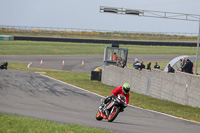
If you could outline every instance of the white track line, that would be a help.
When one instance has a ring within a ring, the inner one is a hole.
[[[30,62],[27,67],[30,68],[30,65],[33,63],[31,62]]]
[[[193,121],[186,119],[181,118],[167,114],[155,111],[147,109],[145,109],[131,105],[128,106],[138,109],[147,111],[159,114],[173,118],[185,121],[189,121],[188,122],[200,124],[200,122]],[[95,95],[100,97],[104,97],[105,99],[105,97],[96,93],[92,92],[89,91],[79,87],[72,85],[67,83],[53,78],[46,75],[40,74],[42,76],[55,80],[59,82],[70,86],[76,88],[87,92]]]

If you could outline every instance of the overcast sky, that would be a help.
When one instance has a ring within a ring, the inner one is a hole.
[[[176,12],[180,13],[199,14],[200,16],[200,0],[0,0],[0,10],[1,14],[0,19],[0,25],[32,26],[51,27],[75,28],[86,29],[106,30],[125,31],[155,32],[177,32],[198,33],[198,22],[185,21],[153,18],[133,16],[129,15],[121,15],[106,13],[99,13],[99,7],[102,6],[120,7],[134,9],[138,9],[159,11]]]

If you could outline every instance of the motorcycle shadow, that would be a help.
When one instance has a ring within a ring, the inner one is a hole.
[[[114,122],[109,122],[109,123],[113,124],[111,123],[116,124],[124,125],[137,126],[146,126],[148,125],[136,124],[132,123],[122,122],[112,121]],[[101,121],[103,122],[107,122],[108,121]]]

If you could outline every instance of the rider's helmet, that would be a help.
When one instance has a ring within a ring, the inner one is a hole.
[[[128,93],[130,90],[130,84],[126,83],[124,83],[122,87],[122,90],[124,94],[128,94]]]

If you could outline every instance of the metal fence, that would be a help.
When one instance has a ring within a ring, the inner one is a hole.
[[[47,34],[66,35],[86,35],[95,36],[120,37],[125,38],[150,37],[175,37],[179,38],[188,37],[197,37],[198,34],[196,33],[190,33],[172,32],[149,32],[125,31],[118,31],[104,30],[86,29],[71,28],[53,27],[44,27],[26,26],[14,26],[4,25],[0,25],[0,32],[13,33],[34,33]]]

